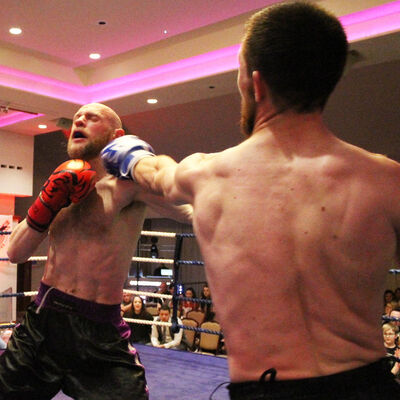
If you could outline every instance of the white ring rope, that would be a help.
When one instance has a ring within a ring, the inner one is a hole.
[[[123,289],[123,292],[140,296],[144,296],[148,297],[157,298],[172,299],[173,297],[172,295],[156,293],[141,291],[132,290],[128,289]],[[38,294],[38,291],[28,291],[26,292],[20,292],[17,294],[13,294],[7,295],[7,294],[0,296],[0,298],[3,297],[23,297],[34,296]]]
[[[141,234],[143,236],[157,236],[164,237],[175,238],[177,234],[178,233],[169,232],[165,232],[147,231],[142,231]]]
[[[125,322],[134,323],[148,325],[156,325],[169,327],[173,326],[171,322],[167,322],[152,320],[133,319],[131,318],[123,318]]]
[[[25,296],[34,296],[38,294],[38,291],[26,291],[28,292],[23,292]]]
[[[127,289],[123,289],[123,292],[140,296],[145,296],[149,297],[158,298],[172,299],[174,297],[171,295],[165,294],[153,293],[142,291],[131,290]]]
[[[171,259],[167,259],[139,257],[132,257],[132,261],[152,263],[154,263],[173,264],[175,260]],[[47,256],[33,256],[28,259],[28,261],[45,261],[47,260]]]

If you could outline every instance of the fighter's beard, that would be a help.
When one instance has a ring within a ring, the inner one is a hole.
[[[242,97],[241,106],[241,116],[240,125],[242,132],[245,136],[250,137],[254,129],[256,112],[256,104],[253,93],[249,92],[246,97]]]
[[[83,147],[78,147],[68,146],[68,154],[70,158],[76,158],[84,160],[89,161],[99,156],[102,149],[108,144],[109,140],[107,137],[105,137],[86,143]]]

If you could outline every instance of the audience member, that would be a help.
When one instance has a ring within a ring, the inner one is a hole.
[[[168,288],[169,293],[172,297],[174,294],[174,283],[170,283],[169,287]],[[171,298],[167,303],[171,310],[173,309],[173,299]]]
[[[392,374],[399,378],[400,368],[400,363],[395,359],[400,358],[400,350],[395,341],[396,339],[396,333],[394,327],[389,323],[387,323],[382,326],[384,346],[386,350],[387,355],[390,359],[390,367]]]
[[[383,317],[389,317],[390,315],[390,314],[394,308],[392,304],[392,302],[391,304],[390,302],[385,305],[384,310]],[[385,321],[382,322],[385,323]]]
[[[184,339],[183,331],[181,328],[175,335],[172,331],[171,327],[167,327],[163,326],[153,325],[151,335],[151,342],[154,347],[176,349],[183,350],[187,350],[186,342]],[[160,307],[159,315],[154,321],[171,322],[171,310],[165,303]],[[182,325],[182,322],[178,317],[178,324]]]
[[[396,307],[400,307],[400,287],[399,287],[395,289],[394,294],[394,300],[396,303]]]
[[[193,310],[197,311],[199,307],[199,304],[190,300],[180,301],[180,312],[181,317],[186,317],[188,312]],[[186,289],[185,293],[185,297],[190,298],[195,298],[196,294],[193,288],[191,287],[190,287]]]
[[[166,299],[155,297],[153,298],[149,298],[149,301],[156,304],[159,310],[164,303],[168,303],[168,300]],[[153,293],[162,294],[170,294],[167,286],[166,282],[161,282],[161,283],[158,290]]]
[[[201,303],[201,311],[205,314],[204,321],[204,322],[209,321],[213,321],[215,318],[215,313],[213,310],[213,306],[214,305],[210,304]],[[211,297],[211,292],[207,283],[203,287],[201,295],[201,299],[208,300],[212,300]]]
[[[132,301],[129,306],[126,310],[123,315],[124,318],[128,318],[152,321],[153,317],[150,313],[146,311],[145,306],[143,300],[140,296],[134,296]],[[147,325],[138,323],[132,323],[128,322],[131,329],[131,333],[130,340],[131,343],[139,343],[146,344],[150,343],[151,325]]]
[[[384,345],[387,354],[389,354],[394,355],[395,351],[397,348],[396,341],[395,343],[396,337],[396,333],[394,328],[392,324],[388,323],[387,323],[382,326]]]
[[[123,314],[131,305],[132,299],[132,295],[129,293],[124,292],[122,297],[121,310]]]
[[[393,308],[394,308],[398,306],[398,302],[395,299],[395,294],[392,290],[388,289],[386,290],[385,290],[383,298],[383,304],[385,308],[388,303],[392,304]]]

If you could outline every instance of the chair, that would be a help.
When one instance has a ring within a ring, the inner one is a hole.
[[[196,332],[191,330],[184,330],[184,332],[187,342],[188,346],[191,351],[193,350],[195,346]],[[187,318],[183,318],[182,320],[182,324],[186,326],[193,327],[198,327],[198,322],[193,319]]]
[[[199,347],[201,352],[205,352],[210,353],[210,352],[216,355],[218,351],[219,342],[221,337],[218,335],[201,332],[200,337]],[[200,328],[212,330],[220,332],[222,328],[218,322],[214,322],[208,321],[210,322],[205,322],[201,324]]]
[[[199,326],[203,323],[205,316],[205,315],[203,312],[194,310],[192,310],[187,313],[186,318],[193,319],[198,323],[198,327]]]
[[[146,306],[146,311],[150,313],[153,316],[158,316],[159,312],[158,308],[156,307],[158,306]]]

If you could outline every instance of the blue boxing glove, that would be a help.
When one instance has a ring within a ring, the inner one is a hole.
[[[101,152],[101,157],[107,172],[121,179],[126,179],[135,180],[131,173],[134,167],[138,161],[145,157],[154,156],[154,150],[150,145],[136,136],[132,135],[126,135],[115,139],[106,146],[104,148]]]

